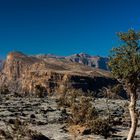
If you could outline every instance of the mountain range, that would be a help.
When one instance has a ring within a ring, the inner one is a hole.
[[[0,73],[0,88],[7,87],[9,91],[14,92],[16,92],[24,94],[35,94],[38,86],[46,90],[46,93],[50,94],[53,93],[58,93],[62,92],[66,89],[81,89],[84,91],[96,91],[103,87],[113,83],[113,81],[110,75],[110,72],[103,69],[107,69],[107,60],[109,59],[97,57],[93,57],[83,53],[70,56],[66,57],[61,57],[53,55],[39,55],[29,56],[20,52],[10,52],[7,56],[6,60],[3,62],[3,66]]]
[[[50,54],[40,55],[36,55],[36,57],[43,58],[44,58],[44,59],[49,57],[50,58],[64,59],[69,60],[69,61],[78,63],[92,67],[101,69],[105,70],[109,70],[108,64],[107,64],[109,59],[107,57],[93,56],[90,55],[85,53],[81,53],[77,54],[74,54],[69,56],[63,57]]]

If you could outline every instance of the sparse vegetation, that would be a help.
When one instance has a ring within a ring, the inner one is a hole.
[[[91,130],[91,132],[95,134],[104,136],[104,138],[106,138],[112,135],[112,133],[116,132],[115,131],[112,127],[112,123],[110,122],[108,118],[107,119],[98,117],[99,118],[97,118],[94,120],[90,122],[90,126],[89,126]]]
[[[69,116],[67,121],[70,126],[73,125],[77,125],[83,127],[83,126],[87,129],[92,133],[99,134],[97,135],[102,135],[106,138],[111,135],[114,131],[112,128],[113,126],[113,118],[110,122],[110,115],[105,118],[103,118],[101,119],[97,110],[94,105],[94,98],[95,97],[89,96],[93,94],[90,94],[85,96],[85,92],[84,94],[80,89],[79,91],[73,90],[74,91],[67,90],[69,91],[65,93],[60,96],[59,101],[59,105],[65,107],[65,108],[69,108],[70,112]]]
[[[8,123],[7,121],[6,126],[7,130],[0,129],[0,139],[6,140],[10,139],[8,140],[24,140],[22,139],[27,140],[48,140],[50,139],[46,137],[40,133],[36,131],[34,131],[29,128],[29,124],[25,121],[22,121],[18,118],[14,120],[12,118]]]
[[[70,121],[69,119],[69,121],[74,124],[87,125],[91,122],[90,121],[95,119],[98,115],[98,114],[95,107],[94,106],[92,102],[93,99],[89,97],[81,96],[76,100],[75,99],[75,103],[74,101],[73,103],[70,109],[71,109]]]
[[[116,85],[105,87],[104,86],[101,90],[100,88],[100,92],[98,93],[99,95],[97,96],[101,98],[116,99],[127,99],[128,98],[126,93],[125,90],[124,90],[122,85],[120,84],[114,84]]]
[[[38,98],[42,98],[46,96],[47,96],[47,92],[46,88],[40,85],[36,85],[35,88],[35,96],[37,96]]]
[[[80,95],[81,94],[82,96],[83,92],[80,90],[73,90],[75,89],[70,90],[72,89],[68,89],[66,90],[62,93],[61,93],[59,97],[58,104],[60,106],[67,107],[71,107],[73,103],[75,103],[77,99]]]
[[[7,86],[3,86],[2,88],[1,86],[0,93],[1,94],[9,94],[10,93],[8,87]]]

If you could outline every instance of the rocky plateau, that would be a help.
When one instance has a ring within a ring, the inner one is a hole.
[[[28,124],[28,128],[30,128],[39,132],[40,132],[51,140],[105,140],[104,137],[98,135],[92,134],[88,134],[84,135],[77,132],[78,131],[70,132],[69,132],[67,128],[67,124],[65,122],[65,118],[66,116],[64,112],[64,108],[58,108],[56,96],[51,96],[44,98],[26,98],[16,97],[10,94],[8,95],[1,95],[0,110],[0,128],[6,130],[7,130],[8,126],[7,124],[12,124],[14,119],[20,118],[21,121],[26,121]],[[126,107],[125,109],[125,104],[129,101],[121,100],[109,100],[109,106],[111,111],[116,117],[116,119],[123,116],[128,113],[128,111]],[[120,125],[115,125],[114,128],[118,130],[117,131],[112,137],[108,138],[108,140],[124,140],[126,139],[129,128],[129,123],[125,122],[126,118],[125,120],[124,118],[123,125],[119,126]],[[104,98],[102,99],[96,99],[95,102],[95,106],[99,112],[100,112],[102,117],[106,117],[106,99]],[[140,127],[138,127],[135,139],[133,140],[139,140],[140,138]],[[11,139],[4,139],[0,137],[1,140],[13,140]],[[140,108],[140,101],[138,101],[138,108]],[[24,139],[18,139],[21,140],[26,140]],[[129,122],[130,118],[128,118]],[[25,139],[28,140],[30,139]],[[39,139],[42,140],[44,139]]]
[[[20,52],[12,52],[7,55],[7,57],[5,61],[4,60],[3,66],[0,73],[0,87],[7,87],[10,92],[17,92],[23,94],[21,95],[28,94],[35,94],[36,92],[36,87],[39,86],[45,90],[47,94],[55,93],[59,93],[63,92],[66,88],[69,89],[81,89],[84,91],[97,91],[100,89],[104,86],[110,85],[114,83],[114,81],[111,77],[109,72],[102,69],[95,68],[74,62],[67,59],[59,58],[48,56],[28,56]],[[83,56],[82,54],[79,56]]]

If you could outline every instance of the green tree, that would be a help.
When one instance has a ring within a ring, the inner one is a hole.
[[[114,48],[112,49],[109,63],[110,68],[113,75],[119,82],[123,84],[125,90],[130,98],[129,110],[131,119],[131,127],[128,135],[127,140],[133,140],[134,138],[137,127],[139,114],[136,108],[137,92],[138,87],[139,83],[140,71],[140,55],[139,46],[140,32],[136,32],[132,29],[128,30],[128,32],[120,32],[117,34],[123,44],[116,48]]]

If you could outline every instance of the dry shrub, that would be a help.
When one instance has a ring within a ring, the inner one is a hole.
[[[0,88],[0,94],[5,94],[3,95],[8,94],[10,93],[10,92],[7,86],[4,86]]]
[[[74,89],[72,90],[68,89],[65,93],[61,94],[61,96],[59,98],[59,106],[62,106],[66,108],[69,108],[71,113],[70,113],[68,122],[71,124],[85,124],[89,123],[89,120],[93,120],[96,116],[97,118],[97,112],[93,104],[94,100],[94,96],[93,98],[92,95],[89,91],[86,95],[82,90],[74,90]]]
[[[100,88],[100,91],[97,95],[97,97],[103,98],[103,97],[111,99],[127,99],[128,98],[126,93],[125,90],[124,90],[122,85],[120,84],[116,84],[116,85],[105,87],[104,86],[101,90]]]
[[[112,125],[107,117],[107,119],[103,118],[105,119],[98,117],[100,118],[97,118],[91,122],[89,126],[91,130],[91,132],[93,132],[95,134],[104,136],[104,138],[106,138],[112,135],[112,133],[116,132],[115,131],[112,127]]]
[[[2,130],[1,128],[0,133],[0,138],[4,140],[48,140],[50,139],[40,133],[36,131],[32,130],[29,128],[29,124],[27,122],[23,121],[21,121],[18,117],[17,119],[13,120],[15,119],[12,119],[8,122],[6,124],[6,130]]]
[[[63,94],[62,92],[58,100],[58,105],[60,106],[67,107],[71,107],[73,103],[75,103],[77,99],[80,95],[82,92],[81,90],[77,90],[71,89],[73,90],[70,89],[69,89],[65,90],[65,91]]]
[[[90,121],[90,120],[94,120],[98,115],[96,109],[93,105],[92,100],[92,98],[83,96],[80,96],[78,100],[77,98],[77,101],[72,104],[71,109],[70,122],[70,123],[77,124],[86,125],[91,122]]]
[[[96,109],[93,105],[91,97],[89,97],[81,96],[79,101],[78,101],[72,105],[71,110],[71,116],[69,121],[73,126],[73,124],[78,125],[85,126],[87,130],[90,130],[90,132],[95,134],[104,136],[106,138],[112,135],[115,131],[116,130],[112,129],[113,125],[113,119],[109,118],[100,118],[98,113]]]
[[[70,112],[69,116],[67,121],[69,126],[81,126],[82,128],[85,127],[85,129],[90,130],[91,133],[94,133],[99,135],[103,135],[105,138],[111,135],[113,132],[112,125],[113,127],[112,119],[110,122],[110,116],[109,114],[108,118],[101,119],[99,116],[99,114],[94,105],[94,98],[92,93],[90,94],[91,93],[86,94],[84,93],[80,90],[68,90],[68,91],[62,94],[61,95],[59,99],[59,105],[64,107],[65,108],[69,108]]]
[[[36,85],[35,88],[35,96],[39,98],[43,98],[47,96],[47,92],[46,88],[41,85]]]

